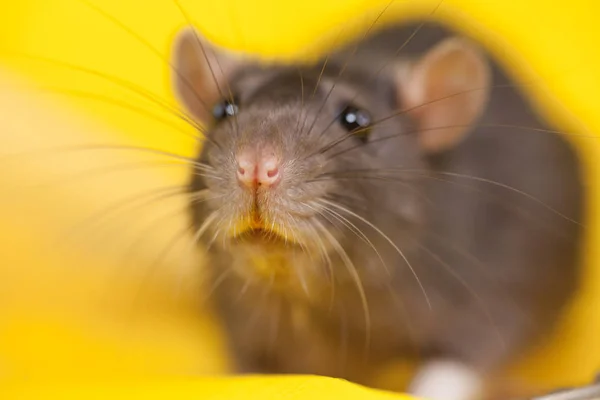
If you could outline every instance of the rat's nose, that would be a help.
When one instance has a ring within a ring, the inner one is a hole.
[[[237,178],[244,186],[251,187],[261,186],[268,187],[277,183],[280,178],[279,160],[274,155],[258,155],[252,152],[242,152],[237,157]]]

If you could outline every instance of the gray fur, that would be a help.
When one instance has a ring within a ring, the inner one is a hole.
[[[373,372],[388,362],[405,357],[444,357],[460,360],[490,375],[549,334],[579,283],[579,246],[583,228],[542,206],[540,202],[576,221],[583,220],[584,198],[579,161],[568,143],[559,135],[524,129],[484,127],[489,124],[505,124],[550,129],[534,112],[523,95],[515,88],[494,88],[488,109],[468,138],[451,151],[436,155],[424,155],[417,145],[413,122],[404,114],[373,128],[370,140],[403,133],[392,138],[363,145],[353,137],[321,155],[318,149],[347,134],[337,121],[322,135],[347,98],[359,93],[355,103],[369,110],[376,121],[403,108],[395,99],[394,84],[386,72],[371,80],[379,65],[403,43],[414,27],[389,28],[370,37],[354,56],[341,78],[336,78],[349,51],[341,50],[330,58],[315,96],[310,98],[322,66],[251,68],[230,80],[229,87],[240,99],[240,115],[211,127],[209,133],[222,150],[207,141],[198,159],[214,167],[222,181],[194,176],[191,189],[207,188],[220,198],[191,207],[197,226],[216,209],[221,229],[251,208],[252,197],[235,182],[234,150],[245,142],[259,147],[267,142],[276,147],[285,161],[282,182],[276,189],[259,192],[259,205],[269,220],[283,221],[304,242],[311,254],[306,255],[299,246],[289,246],[287,252],[293,271],[289,287],[274,285],[269,279],[253,278],[246,245],[235,240],[214,240],[209,267],[215,279],[232,266],[243,274],[231,274],[217,286],[215,297],[240,371],[268,373],[308,373],[342,377],[370,385]],[[385,233],[401,249],[415,271],[379,233],[352,216],[336,210],[360,228],[380,253],[389,271],[368,244],[347,228],[335,229],[339,221],[317,215],[307,204],[325,196],[367,219]],[[366,326],[362,302],[353,277],[335,250],[327,246],[333,269],[332,277],[305,217],[316,217],[339,241],[359,273],[369,306],[370,326]],[[408,57],[420,54],[451,33],[439,26],[426,25],[402,53]],[[388,170],[365,176],[317,180],[325,173],[368,169]],[[493,85],[513,83],[497,65],[493,64]],[[490,180],[527,193],[531,198],[494,184],[447,174],[462,174]],[[311,132],[307,132],[333,83],[337,82]],[[285,247],[281,239],[262,248],[269,252],[271,246]],[[303,130],[296,130],[298,118],[307,120]],[[215,232],[214,227],[202,239],[207,244]],[[299,70],[303,71],[304,97],[301,93]],[[390,172],[389,169],[407,169],[420,172]],[[343,154],[330,160],[329,156],[345,150]]]

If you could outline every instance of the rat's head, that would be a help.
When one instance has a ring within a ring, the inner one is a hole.
[[[489,76],[485,61],[469,42],[459,39],[446,40],[418,59],[391,63],[377,74],[382,60],[375,60],[370,68],[353,67],[333,58],[316,65],[271,65],[215,47],[192,29],[186,29],[177,37],[174,53],[174,87],[185,109],[204,127],[206,136],[192,180],[192,189],[197,193],[192,208],[199,239],[217,246],[228,246],[238,251],[244,248],[291,251],[314,248],[317,255],[339,245],[344,248],[353,247],[357,240],[351,224],[363,224],[358,215],[381,229],[409,229],[420,222],[419,205],[421,201],[416,190],[419,174],[407,175],[398,171],[424,169],[426,155],[448,149],[460,141],[480,114],[487,98]]]

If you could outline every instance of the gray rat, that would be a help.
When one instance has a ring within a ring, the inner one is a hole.
[[[424,398],[468,400],[481,397],[491,377],[550,332],[578,286],[584,195],[580,163],[576,153],[560,135],[551,132],[507,74],[477,44],[442,25],[428,21],[411,40],[416,24],[382,27],[315,62],[293,64],[263,61],[248,54],[236,54],[211,43],[190,27],[175,39],[173,86],[184,108],[207,129],[189,187],[196,200],[190,203],[196,238],[207,253],[215,305],[224,324],[239,373],[316,374],[343,378],[370,386],[378,369],[401,358],[420,360],[420,366],[407,391]]]

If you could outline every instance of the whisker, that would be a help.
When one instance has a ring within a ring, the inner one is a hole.
[[[454,242],[434,232],[431,231],[426,234],[440,245],[445,248],[457,254],[473,265],[477,267],[480,273],[485,274],[489,277],[492,277],[489,270],[486,266],[483,261],[482,261],[462,246],[460,246]],[[495,270],[494,273],[499,274],[503,272],[499,270]]]
[[[212,296],[215,292],[222,284],[232,273],[232,270],[229,268],[225,268],[213,282],[211,286],[204,296],[202,296],[201,300],[201,304],[205,304],[208,303]]]
[[[296,126],[294,130],[294,132],[299,132],[300,130],[300,121],[304,119],[302,117],[305,111],[304,106],[305,108],[304,89],[304,79],[302,71],[299,67],[298,69],[298,74],[300,79],[301,93],[301,105],[299,114],[297,119]]]
[[[425,179],[433,180],[449,184],[454,186],[467,189],[471,191],[479,193],[490,201],[495,203],[507,210],[513,212],[518,216],[523,218],[530,222],[534,223],[538,226],[564,239],[569,237],[567,235],[556,227],[543,223],[540,218],[535,218],[528,212],[521,207],[516,206],[511,202],[501,201],[498,195],[491,194],[482,190],[477,189],[471,185],[460,184],[451,180],[432,176],[424,176]]]
[[[147,269],[147,272],[143,278],[140,286],[140,290],[138,290],[138,297],[145,282],[148,282],[159,266],[178,243],[184,239],[189,233],[193,228],[193,224],[189,223],[175,233],[170,241],[168,241],[166,246],[159,252],[157,256]]]
[[[349,63],[351,59],[356,53],[364,40],[370,33],[375,26],[379,21],[384,14],[395,1],[396,0],[390,0],[385,6],[378,14],[372,22],[364,34],[362,38],[363,40],[357,41],[351,53],[345,60],[337,75],[334,79],[334,81],[330,89],[326,95],[314,119],[309,128],[305,133],[308,134],[312,131],[326,104],[343,74],[347,68]],[[325,68],[326,62],[323,66],[323,71]],[[315,93],[318,86],[316,84],[315,89]]]
[[[196,99],[206,111],[210,113],[210,109],[185,76],[175,67],[171,61],[167,58],[154,46],[147,40],[126,25],[121,21],[115,17],[87,0],[78,0],[114,24],[134,38],[148,49],[172,70],[184,83],[193,94]],[[212,140],[209,136],[205,136],[210,142],[220,149],[219,144]]]
[[[395,310],[398,310],[402,315],[399,317],[404,321],[404,325],[407,328],[408,338],[410,342],[409,347],[409,351],[413,352],[413,356],[420,357],[420,348],[419,344],[418,335],[414,327],[410,322],[409,314],[405,303],[403,299],[399,294],[397,289],[393,287],[391,282],[387,282],[386,286],[393,303],[396,305]]]
[[[337,239],[333,236],[321,222],[317,220],[314,220],[316,226],[328,240],[342,260],[348,272],[352,278],[358,290],[363,309],[365,322],[365,356],[368,355],[370,346],[371,326],[370,311],[364,288],[359,274],[352,261]]]
[[[427,19],[418,25],[404,42],[396,49],[395,53],[386,60],[380,67],[374,75],[369,78],[369,83],[373,83],[379,76],[387,66],[397,58],[400,53],[410,42],[427,23],[431,22],[431,17],[437,12],[444,2],[446,0],[440,0],[436,6],[432,10],[429,14]],[[318,136],[322,136],[338,119],[340,115],[337,115],[324,129]],[[352,98],[352,99],[348,102],[352,104],[357,99],[360,94],[361,93],[357,90]],[[390,2],[387,7],[388,7],[392,4]],[[366,34],[363,38],[363,41],[366,37]],[[357,51],[355,50],[353,54]],[[369,33],[367,30],[367,34]]]
[[[565,215],[549,205],[530,194],[506,184],[486,178],[452,172],[442,171],[435,171],[436,174],[469,180],[489,184],[512,192],[522,196],[540,205],[547,210],[560,217],[583,228],[586,228],[583,224]],[[400,172],[412,173],[428,175],[431,174],[431,171],[419,169],[401,169]]]
[[[206,201],[212,198],[205,197],[210,193],[207,189],[204,189],[199,191],[191,193],[190,203],[184,203],[182,208],[181,206],[174,212],[168,213],[158,218],[153,219],[149,225],[142,231],[145,232],[152,231],[157,227],[164,223],[164,222],[181,214],[182,210],[186,210],[191,204],[197,204]],[[137,247],[145,238],[142,234],[134,242],[129,245],[122,257],[123,261],[122,260],[123,265],[129,258]],[[168,251],[155,259],[153,265],[158,264],[162,259],[168,255]],[[182,236],[178,235],[174,242],[165,247],[169,249],[173,246],[180,240],[182,240]],[[184,231],[187,232],[189,231],[194,227],[187,224]]]
[[[566,220],[571,222],[583,228],[586,228],[583,224],[565,215],[542,201],[531,195],[521,190],[519,190],[509,185],[503,184],[503,183],[488,179],[462,174],[449,172],[437,171],[438,174],[472,180],[475,181],[482,182],[505,189],[523,196],[531,200],[540,205],[546,209]]]
[[[279,335],[280,319],[282,311],[282,305],[283,301],[281,298],[277,298],[275,301],[274,309],[271,309],[269,314],[271,325],[269,329],[269,347],[268,352],[271,354],[275,354],[276,346],[275,346]]]
[[[450,128],[468,128],[472,125],[465,124],[461,125],[450,125],[439,127],[412,130],[384,136],[379,138],[375,138],[364,144],[359,144],[339,151],[328,157],[326,161],[330,161],[344,154],[357,149],[364,149],[365,146],[406,135],[439,130]],[[497,128],[512,128],[520,130],[544,133],[559,134],[598,139],[598,137],[593,135],[583,135],[555,130],[546,129],[514,125],[498,124],[479,124],[478,127]],[[338,139],[336,139],[310,156],[313,156],[319,153],[324,153],[349,138],[359,133],[366,131],[369,128],[361,128],[353,132]]]
[[[348,176],[343,176],[344,174],[342,170],[339,174],[335,173],[325,173],[315,178],[305,180],[309,183],[323,181],[355,180],[377,180],[394,183],[400,185],[414,193],[425,202],[432,206],[434,205],[433,201],[408,182],[398,178],[399,177],[362,175]],[[343,197],[340,194],[333,194],[329,196],[334,196]],[[350,198],[351,200],[355,201],[359,200],[356,198]]]
[[[326,180],[331,179],[340,180],[349,179],[347,180],[361,179],[391,181],[396,181],[395,176],[375,176],[368,174],[382,172],[415,174],[424,179],[434,180],[465,188],[480,193],[493,200],[498,204],[517,213],[521,216],[529,220],[533,220],[542,225],[542,222],[534,218],[519,207],[499,201],[497,197],[483,191],[467,185],[462,185],[447,179],[440,178],[432,175],[442,175],[484,183],[510,191],[534,202],[553,214],[567,221],[585,229],[587,227],[582,223],[577,221],[560,212],[546,203],[534,196],[528,193],[515,188],[509,185],[486,178],[443,171],[434,171],[415,169],[391,169],[373,169],[342,171],[337,171],[325,174],[321,177],[313,179],[312,181]],[[559,232],[543,223],[544,228],[552,231],[556,234],[562,236]],[[342,176],[351,173],[356,175],[347,177]]]
[[[202,236],[207,230],[217,217],[217,211],[213,211],[205,220],[199,228],[198,228],[194,234],[193,239],[193,243],[197,244]]]
[[[342,206],[334,202],[327,200],[323,199],[321,201],[328,205],[348,214],[356,218],[370,227],[383,237],[396,251],[406,263],[419,286],[424,296],[429,308],[431,309],[431,303],[429,298],[422,283],[413,267],[404,254],[400,249],[386,234],[373,224],[365,218]]]
[[[311,232],[313,237],[316,239],[317,245],[320,248],[321,256],[325,261],[326,269],[329,275],[330,283],[330,299],[329,312],[332,313],[335,297],[335,278],[332,260],[327,250],[324,242],[317,228],[316,230],[311,220],[307,227]]]
[[[198,169],[210,171],[215,169],[209,165],[201,163],[194,158],[173,153],[168,151],[150,147],[130,145],[106,144],[84,144],[82,145],[71,145],[59,146],[52,148],[39,149],[26,152],[8,154],[3,157],[3,161],[16,156],[30,156],[35,157],[60,155],[64,153],[75,153],[83,151],[127,151],[153,154],[171,158],[175,160],[184,161],[189,163]]]
[[[221,228],[217,228],[213,236],[206,246],[206,252],[208,252],[211,248],[218,237],[222,232],[222,230]],[[215,224],[218,226],[221,224],[219,223]],[[225,238],[224,239],[225,241]]]
[[[99,211],[86,218],[75,226],[71,228],[65,233],[59,236],[58,240],[53,247],[61,247],[64,243],[68,243],[73,237],[83,238],[82,232],[87,229],[91,229],[94,225],[98,223],[103,219],[137,205],[138,208],[145,207],[157,201],[173,197],[177,195],[185,194],[187,191],[187,187],[182,185],[175,185],[177,186],[162,187],[133,195],[112,203],[108,206],[103,208]]]
[[[150,224],[144,227],[139,235],[124,250],[119,263],[121,267],[115,268],[115,275],[109,281],[108,288],[112,287],[129,263],[134,252],[146,237],[144,233],[152,231],[158,226],[171,219],[181,214],[183,209],[187,208],[189,204],[184,204],[184,207],[179,206],[176,210],[171,210],[167,213],[153,219]],[[184,234],[192,228],[187,224],[184,229],[182,229],[176,233],[150,265],[147,272],[143,276],[137,292],[134,298],[134,304],[138,302],[142,290],[148,280],[153,275],[155,268],[170,251],[182,238]],[[208,193],[206,192],[199,192],[193,194],[200,197]],[[106,293],[110,293],[109,289]]]
[[[353,131],[333,140],[311,155],[323,154],[345,141],[382,123],[397,117],[404,115],[408,112],[433,103],[459,95],[470,92],[484,90],[481,88],[474,88],[432,100],[410,108],[403,109],[373,122],[370,126]],[[375,138],[364,144],[356,145],[338,152],[329,157],[330,160],[340,155],[359,148],[364,148],[364,146],[402,136],[424,132],[440,130],[450,128],[469,128],[473,126],[469,124],[458,124],[427,128],[421,128],[408,131],[404,131],[394,134],[378,138]],[[481,123],[476,125],[477,127],[515,129],[514,130],[563,135],[583,138],[598,139],[599,137],[595,135],[590,135],[543,128],[506,124]],[[508,88],[516,85],[498,85],[494,88]],[[325,129],[324,133],[337,120],[337,116]]]
[[[218,210],[210,213],[208,216],[197,230],[193,231],[195,224],[194,222],[190,223],[186,233],[192,230],[193,236],[188,243],[188,245],[184,251],[184,254],[189,254],[194,255],[200,239],[204,233],[208,230],[215,220],[218,213]],[[200,303],[204,305],[210,298],[212,294],[227,276],[230,272],[230,269],[226,269],[217,280],[207,294],[203,298]],[[220,231],[218,227],[206,250],[207,253]],[[223,196],[212,196],[214,197],[201,199],[203,201],[218,198]],[[192,203],[197,204],[198,202]]]
[[[443,247],[451,251],[465,259],[465,260],[478,268],[480,274],[485,275],[491,279],[496,278],[491,273],[490,269],[486,267],[484,263],[466,249],[432,231],[427,231],[427,237],[434,240]],[[506,300],[513,303],[515,307],[519,306],[511,299],[507,298]],[[526,216],[534,223],[540,223],[529,216]],[[493,274],[501,274],[501,271],[497,270]],[[522,317],[528,317],[523,312]],[[449,183],[455,183],[450,181],[442,181]],[[394,218],[399,218],[391,214],[389,214]],[[544,229],[548,226],[542,225]],[[521,211],[519,208],[515,211]],[[560,235],[559,231],[556,235]],[[501,275],[499,279],[503,279]],[[560,236],[564,238],[564,235]],[[505,204],[499,203],[503,205]]]
[[[293,236],[293,241],[299,245],[303,253],[307,255],[310,259],[312,264],[315,264],[315,260],[313,258],[312,252],[308,251],[307,245],[304,240],[294,233],[298,231],[298,223],[295,218],[294,219],[288,211],[287,214],[287,219],[288,223],[293,225],[290,230]],[[299,268],[295,268],[295,272],[297,277],[308,300],[312,299],[311,298],[310,291],[307,284],[306,277],[303,270]]]
[[[236,299],[236,302],[239,302],[244,295],[246,294],[250,286],[252,285],[253,281],[252,279],[248,278],[246,278],[244,284],[240,290]]]
[[[422,244],[415,240],[413,242],[439,264],[469,292],[480,306],[486,318],[498,336],[501,345],[506,349],[506,342],[501,333],[494,319],[485,303],[481,297],[468,283],[465,279],[461,276],[447,263],[442,260],[438,255]]]
[[[111,97],[93,93],[82,91],[68,89],[47,87],[38,87],[37,90],[43,91],[47,91],[54,94],[61,94],[86,99],[97,101],[116,106],[125,110],[128,110],[156,121],[175,130],[176,131],[197,141],[201,139],[197,134],[188,132],[187,130],[183,129],[168,119],[160,117],[149,111],[141,107],[135,106],[126,102],[121,101]]]
[[[209,61],[205,46],[204,45],[198,36],[198,34],[194,29],[194,36],[198,45],[199,45],[203,54],[204,58],[216,87],[221,96],[224,96],[223,92],[217,79],[212,66]],[[179,0],[172,0],[189,25],[193,26],[192,20],[181,4]],[[230,101],[233,102],[234,98],[228,81],[225,80]],[[235,128],[236,134],[240,135],[239,134],[239,126],[238,121],[237,114],[234,114]],[[220,71],[224,75],[223,69],[217,57],[215,57],[215,61]],[[229,120],[229,121],[231,125],[231,121]]]
[[[135,84],[122,78],[93,69],[59,60],[46,57],[18,52],[11,52],[11,54],[22,58],[26,58],[47,63],[100,78],[116,85],[142,97],[166,111],[173,114],[187,123],[196,129],[201,133],[205,133],[203,127],[197,123],[194,119],[183,110],[172,105],[157,94],[150,91],[141,86]],[[195,136],[199,139],[201,137]]]
[[[323,64],[319,73],[314,87],[309,99],[309,103],[312,102],[320,84],[327,65],[329,61],[330,56],[329,52],[325,57]],[[300,132],[304,131],[305,126],[308,119],[308,114],[305,115],[307,116],[303,119],[302,128],[300,128]],[[336,39],[333,42],[337,44],[343,31],[344,31],[344,27],[338,32]]]
[[[82,179],[89,179],[98,176],[116,172],[121,172],[159,167],[190,167],[190,163],[185,161],[177,160],[159,160],[157,161],[148,161],[123,163],[100,168],[97,168],[72,174],[66,177],[63,177],[36,185],[34,186],[43,188],[48,187],[55,187],[61,185],[67,185],[72,183],[76,183]],[[195,173],[194,175],[206,177],[217,180],[221,180],[223,179],[213,174],[201,173]]]
[[[360,239],[373,249],[383,266],[387,274],[390,275],[390,271],[387,265],[383,259],[380,253],[372,242],[364,233],[364,232],[353,223],[339,213],[321,204],[323,208],[322,210],[330,215],[341,223],[357,236]],[[323,217],[327,219],[325,215],[321,212],[315,209],[315,211],[320,213]]]
[[[272,291],[273,286],[275,278],[275,274],[271,274],[268,285],[262,285],[262,289],[260,295],[260,299],[258,302],[258,307],[255,307],[254,312],[250,315],[248,317],[246,325],[246,329],[252,330],[259,321],[261,316],[265,310],[265,306],[269,297],[269,295]]]
[[[348,331],[347,311],[342,301],[339,305],[340,327],[340,348],[341,352],[340,363],[342,374],[345,374],[347,368],[348,362],[348,352],[349,348]]]

